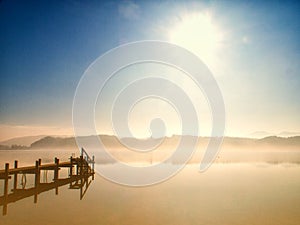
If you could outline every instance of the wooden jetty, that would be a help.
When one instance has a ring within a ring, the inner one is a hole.
[[[14,168],[10,168],[8,163],[5,164],[5,169],[0,171],[0,180],[4,180],[4,191],[3,196],[0,196],[0,206],[3,206],[3,215],[7,215],[7,204],[26,198],[30,196],[34,196],[34,203],[37,203],[37,196],[41,193],[55,188],[55,193],[58,194],[58,187],[68,184],[70,184],[69,189],[80,189],[80,199],[82,199],[90,183],[89,180],[90,175],[94,181],[94,155],[92,159],[82,147],[80,157],[75,158],[71,156],[68,161],[62,162],[57,158],[54,159],[54,163],[42,164],[41,159],[37,160],[34,166],[18,167],[18,161],[14,161]],[[50,170],[54,171],[53,179],[52,182],[41,182],[41,171],[48,171]],[[33,174],[34,176],[34,186],[26,189],[26,175]],[[63,168],[68,168],[69,170],[68,176],[64,178],[60,178],[59,171]],[[22,182],[22,187],[18,189],[18,175],[22,175],[21,184]],[[9,182],[12,178],[13,184],[11,191],[9,191]]]

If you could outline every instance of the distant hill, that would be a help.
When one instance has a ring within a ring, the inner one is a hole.
[[[222,148],[234,150],[235,149],[266,149],[270,148],[275,149],[296,149],[300,150],[300,136],[290,137],[285,137],[269,136],[264,138],[249,138],[227,137],[223,138]],[[58,148],[62,149],[69,148],[77,148],[75,137],[63,137],[41,136],[42,137],[36,136],[32,137],[26,137],[13,139],[0,143],[0,149],[25,149],[24,145],[31,149],[45,149]],[[143,140],[131,138],[123,138],[122,141],[131,146],[136,146],[138,150],[140,146],[149,146],[150,148],[156,145],[160,145],[160,139],[155,139],[151,138]],[[175,136],[162,138],[164,146],[171,149],[178,144],[181,138],[186,141],[186,146],[189,147],[189,143],[192,143],[193,136],[183,136],[173,135]],[[105,135],[99,135],[104,145],[111,148],[124,148],[121,142],[115,136]],[[92,147],[97,147],[98,141],[94,136],[88,136],[84,137],[79,137],[81,143],[86,143]],[[203,147],[208,144],[210,137],[199,137],[198,141],[198,145]],[[35,140],[31,144],[31,140]]]
[[[258,139],[250,138],[246,138],[226,137],[224,138],[223,145],[225,147],[235,148],[246,149],[282,149],[280,150],[289,149],[296,149],[300,150],[300,136],[288,137],[269,136],[267,137]]]
[[[278,145],[286,146],[284,145],[293,146],[300,146],[300,136],[288,137],[284,137],[271,136],[261,139],[257,140],[256,142],[262,144],[275,145],[279,146]]]
[[[30,148],[34,149],[43,148],[75,148],[77,147],[75,138],[73,137],[68,137],[64,138],[62,137],[58,137],[46,136],[34,142],[30,145]],[[114,136],[105,135],[101,135],[101,139],[103,143],[111,146],[119,145],[118,139]],[[83,143],[88,143],[88,144],[93,146],[97,146],[97,143],[93,143],[95,139],[94,138],[93,136],[87,136],[85,137],[79,137],[80,141]]]
[[[289,137],[300,136],[300,132],[291,132],[285,131],[278,133],[272,133],[264,131],[255,131],[257,132],[250,133],[249,136],[251,138],[255,138],[259,139],[271,136],[284,137]]]
[[[41,148],[69,148],[76,147],[76,142],[74,137],[64,138],[47,136],[42,138],[41,139],[34,142],[30,145],[30,148],[34,149]]]
[[[245,148],[249,149],[264,148],[268,147],[275,148],[281,148],[286,147],[300,149],[300,136],[290,137],[287,138],[274,136],[271,136],[259,139],[249,138],[224,137],[222,146],[225,148],[237,148],[241,149]],[[47,136],[31,144],[30,148],[34,149],[43,148],[76,148],[76,141],[74,137],[63,138],[59,137],[55,137]],[[124,138],[123,141],[132,146],[139,146],[137,145],[146,146],[154,146],[157,142],[158,144],[160,140],[151,138],[143,140],[140,140],[132,138]],[[100,137],[102,141],[105,146],[116,147],[122,147],[122,145],[118,139],[114,136],[102,135],[98,137]],[[181,138],[186,139],[187,145],[192,138],[192,136],[177,136],[167,137],[164,139],[164,143],[168,146],[174,145],[179,142]],[[87,143],[91,146],[97,146],[97,143],[91,143],[96,140],[91,136],[85,137],[79,137],[82,143]],[[199,137],[198,144],[204,145],[208,143],[209,139],[208,137]]]

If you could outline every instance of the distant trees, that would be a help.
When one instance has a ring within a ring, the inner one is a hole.
[[[17,145],[15,144],[10,146],[6,145],[0,145],[0,150],[20,150],[29,149],[29,147],[27,146],[21,145]]]
[[[10,147],[6,145],[0,145],[0,150],[5,150],[10,149]]]
[[[15,145],[12,145],[10,149],[12,150],[23,149],[29,149],[29,147],[27,146],[22,145],[18,145],[14,144]]]

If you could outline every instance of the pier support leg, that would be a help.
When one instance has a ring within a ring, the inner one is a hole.
[[[80,200],[82,200],[83,196],[83,178],[81,178],[80,183],[81,181],[80,186]]]
[[[7,205],[8,191],[8,187],[9,171],[9,163],[6,163],[5,166],[5,175],[4,190],[4,198],[3,211],[3,215],[6,215],[7,213]]]

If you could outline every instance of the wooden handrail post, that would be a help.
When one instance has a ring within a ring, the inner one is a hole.
[[[94,173],[94,168],[95,158],[93,154],[92,159],[92,169]]]
[[[39,162],[40,163],[38,159],[35,164],[35,190],[34,203],[37,203],[37,199],[38,191],[40,180],[40,171],[39,166],[40,166]]]
[[[14,175],[14,183],[13,190],[15,191],[17,188],[17,178],[18,174],[16,172]],[[15,169],[18,168],[18,162],[16,159],[14,162],[14,167]]]
[[[56,156],[55,158],[55,162],[56,166],[55,164],[54,177],[54,182],[58,181],[59,175],[59,160]],[[57,196],[58,194],[58,187],[57,187],[55,192],[56,194]]]
[[[58,178],[59,163],[59,159],[55,157],[55,162],[56,166],[55,164],[54,176],[54,180],[57,180]]]
[[[69,176],[72,177],[73,173],[73,158],[71,155],[70,160],[70,171]]]
[[[80,167],[79,172],[80,170],[80,175],[83,175],[83,161],[84,163],[83,159],[83,155],[81,155],[80,158]]]

